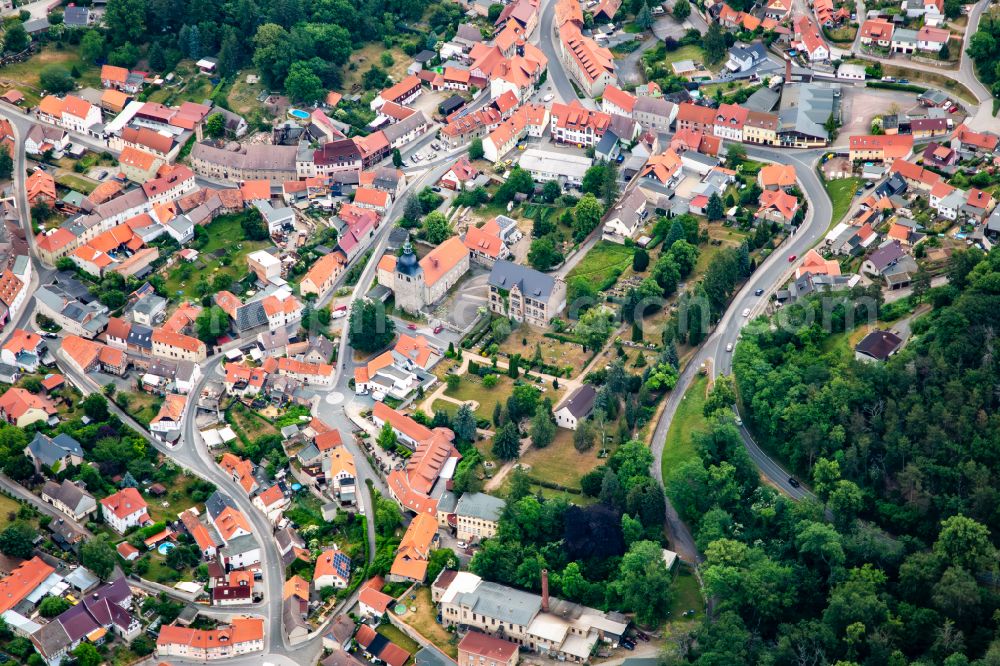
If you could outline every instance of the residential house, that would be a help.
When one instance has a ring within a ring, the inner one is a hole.
[[[607,217],[602,233],[603,240],[624,244],[627,239],[632,239],[645,222],[648,216],[646,197],[640,188],[635,188],[618,202]]]
[[[144,526],[153,523],[148,513],[148,506],[136,488],[127,487],[101,500],[102,514],[104,521],[118,533],[123,534],[131,528]]]
[[[459,643],[458,648],[458,666],[516,666],[519,655],[519,647],[516,643],[476,631],[468,631]],[[771,0],[776,3],[782,0]]]
[[[25,448],[24,453],[33,463],[37,472],[47,468],[54,471],[63,470],[71,466],[77,466],[82,464],[86,455],[79,442],[67,434],[61,433],[52,438],[42,433],[35,433],[34,437]]]
[[[9,424],[24,428],[33,423],[41,422],[46,423],[55,417],[57,413],[55,406],[47,397],[33,394],[23,388],[11,387],[0,398],[0,418]]]
[[[424,582],[431,552],[438,540],[436,517],[423,513],[419,513],[413,519],[407,528],[397,549],[396,555],[390,570],[389,580],[396,582],[412,581],[418,583]]]
[[[766,220],[770,222],[776,222],[786,227],[790,227],[799,209],[799,202],[795,197],[781,190],[768,190],[763,192],[759,200],[760,205],[755,215],[755,220]]]
[[[96,514],[97,508],[96,500],[77,484],[65,478],[61,483],[50,480],[45,483],[41,492],[41,499],[76,521],[83,521],[89,514]]]
[[[247,617],[233,617],[230,622],[209,630],[194,629],[173,625],[160,626],[157,637],[157,657],[174,657],[196,661],[211,661],[230,658],[264,651],[264,619],[260,617]]]
[[[913,135],[900,135],[854,135],[849,137],[849,158],[852,162],[865,161],[878,161],[891,164],[898,159],[906,159],[912,152],[914,140]]]
[[[314,263],[303,277],[299,285],[300,293],[304,296],[311,294],[315,294],[318,300],[322,300],[335,285],[337,280],[343,273],[347,265],[346,257],[340,251],[335,251],[321,257]]]
[[[903,344],[903,340],[891,331],[874,330],[857,343],[854,350],[856,359],[865,362],[884,362],[897,353]]]
[[[346,589],[350,582],[351,572],[351,560],[347,555],[338,549],[325,549],[318,557],[316,562],[312,581],[316,590],[321,590],[328,587],[339,589]]]
[[[510,252],[500,235],[500,228],[495,217],[481,227],[471,226],[467,229],[464,242],[470,253],[471,259],[487,267],[492,267],[497,260],[504,259],[510,256]]]

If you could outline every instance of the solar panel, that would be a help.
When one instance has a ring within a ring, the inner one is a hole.
[[[339,552],[334,555],[333,565],[339,575],[345,579],[350,579],[350,564],[351,566],[350,558],[344,554]]]

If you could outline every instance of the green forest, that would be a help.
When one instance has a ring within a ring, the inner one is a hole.
[[[866,322],[866,308],[900,311],[900,307],[883,305],[874,290],[843,294],[833,308],[818,297],[799,301],[782,309],[782,321],[803,324],[778,326],[759,321],[745,328],[735,354],[736,387],[726,379],[716,384],[704,411],[712,418],[708,433],[694,435],[698,458],[675,469],[665,481],[667,495],[690,526],[705,557],[703,576],[715,617],[669,660],[702,664],[1000,664],[1000,601],[996,587],[1000,429],[1000,366],[994,350],[994,333],[1000,325],[1000,257],[971,250],[956,253],[949,262],[949,284],[920,295],[931,308],[912,322],[913,339],[885,364],[857,362],[846,340],[852,321]],[[761,482],[728,411],[717,409],[734,402],[737,387],[745,418],[761,444],[811,483],[817,501],[792,502]]]
[[[84,57],[131,68],[145,57],[153,71],[169,71],[182,58],[217,57],[220,75],[228,78],[244,67],[254,66],[271,89],[283,90],[298,101],[317,101],[328,89],[340,87],[353,50],[369,42],[382,41],[386,48],[396,45],[413,54],[455,29],[462,14],[460,6],[449,1],[434,3],[428,0],[276,0],[269,2],[253,0],[109,0],[104,31],[91,30],[79,36]],[[386,84],[386,71],[373,63],[365,73],[366,88],[377,89]]]

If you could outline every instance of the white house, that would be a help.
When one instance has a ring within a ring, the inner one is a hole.
[[[350,558],[337,548],[324,550],[317,559],[313,579],[313,583],[316,590],[320,590],[327,587],[332,587],[338,589],[345,589],[350,582],[351,562]]]
[[[591,384],[583,384],[574,391],[559,404],[553,412],[558,426],[570,430],[576,430],[578,424],[589,416],[593,409],[596,396],[596,390]]]
[[[604,240],[624,244],[626,239],[634,238],[636,233],[646,219],[648,214],[646,209],[647,201],[641,190],[637,188],[616,204],[604,227],[602,236]]]
[[[100,501],[103,520],[118,533],[123,534],[131,528],[151,524],[152,521],[148,513],[148,506],[136,488],[126,487],[118,492],[105,498]]]

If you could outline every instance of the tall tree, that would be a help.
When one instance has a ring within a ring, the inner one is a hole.
[[[711,21],[709,25],[707,33],[704,38],[703,45],[705,52],[705,59],[707,63],[711,65],[722,61],[726,53],[726,44],[725,37],[718,22]]]
[[[495,456],[502,460],[513,460],[519,457],[520,447],[520,436],[517,428],[512,421],[506,421],[495,434],[492,444],[492,451]]]
[[[349,340],[352,347],[364,352],[376,352],[389,345],[395,337],[395,323],[388,315],[381,303],[377,304],[370,300],[366,299],[354,304],[351,311],[349,326]]]
[[[548,446],[554,439],[556,432],[556,427],[551,415],[551,411],[547,404],[541,403],[537,407],[534,415],[530,423],[529,434],[534,446],[538,448],[543,448]]]
[[[476,438],[476,419],[471,407],[468,403],[463,403],[456,412],[453,424],[453,429],[458,439],[467,442],[473,442]]]

